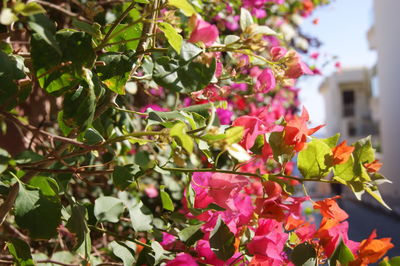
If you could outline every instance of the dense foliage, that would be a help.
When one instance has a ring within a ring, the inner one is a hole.
[[[347,185],[359,199],[365,191],[387,207],[379,194],[378,185],[389,180],[378,173],[381,164],[376,160],[370,138],[365,138],[349,145],[337,135],[322,140],[311,136],[323,126],[308,128],[309,115],[306,109],[299,110],[297,79],[304,75],[312,75],[320,72],[302,61],[302,56],[314,60],[319,55],[306,56],[309,47],[319,45],[316,40],[301,33],[298,23],[320,5],[328,4],[326,0],[185,0],[29,1],[3,1],[0,17],[2,36],[0,56],[0,121],[2,128],[0,158],[0,207],[2,263],[22,265],[248,265],[364,265],[379,261],[392,246],[389,238],[378,239],[375,231],[361,243],[348,240],[348,214],[340,208],[335,197],[314,202],[307,194],[305,182],[320,182]],[[323,217],[319,224],[302,212],[302,204],[308,200]],[[395,265],[398,259],[384,260],[382,265]],[[302,176],[291,174],[296,166]]]

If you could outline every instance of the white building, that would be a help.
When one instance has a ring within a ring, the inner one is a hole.
[[[379,102],[373,95],[372,91],[370,70],[363,68],[344,68],[341,72],[337,72],[326,78],[320,87],[320,92],[323,96],[325,101],[326,115],[326,128],[327,136],[331,136],[339,132],[341,135],[341,140],[347,140],[350,144],[363,137],[372,135],[374,144],[379,147],[380,142],[379,137],[378,123],[376,113],[378,108]]]
[[[379,91],[380,111],[379,109],[380,127],[382,146],[382,151],[383,155],[382,159],[383,165],[381,172],[389,179],[393,181],[393,184],[386,184],[382,186],[381,191],[385,200],[394,208],[399,208],[400,198],[400,100],[400,83],[399,64],[400,58],[399,54],[400,44],[400,28],[398,25],[400,5],[400,1],[396,0],[374,0],[374,24],[368,33],[368,37],[371,48],[377,51],[378,59],[376,67],[376,71],[372,81],[377,84]]]

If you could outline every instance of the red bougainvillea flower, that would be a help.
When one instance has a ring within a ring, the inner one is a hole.
[[[368,172],[373,173],[377,172],[381,168],[383,164],[378,161],[380,160],[374,160],[373,162],[369,163],[365,163],[364,166]]]
[[[285,71],[285,77],[287,78],[296,79],[305,74],[309,75],[313,75],[313,71],[311,71],[309,67],[301,60],[300,55],[296,52],[292,50],[288,52],[287,53],[285,57],[287,57],[286,65],[287,69]]]
[[[351,146],[347,146],[347,142],[346,140],[344,141],[332,149],[333,155],[333,165],[342,164],[348,161],[351,155],[355,148],[356,147]]]
[[[217,27],[205,21],[200,18],[196,17],[195,19],[195,26],[190,36],[189,41],[190,42],[194,43],[199,42],[203,42],[206,46],[210,46],[217,40],[219,33]]]
[[[306,144],[307,136],[311,135],[317,131],[325,125],[321,125],[311,129],[308,128],[307,123],[309,119],[309,115],[306,109],[303,107],[302,113],[300,117],[296,116],[289,120],[284,128],[284,140],[285,144],[294,146],[294,150],[298,152],[305,148]]]
[[[387,238],[375,239],[377,237],[376,230],[373,230],[369,238],[362,241],[359,247],[359,252],[357,260],[350,263],[350,266],[355,266],[366,265],[377,262],[381,258],[385,255],[388,250],[395,246],[391,243],[391,238]]]
[[[340,198],[340,196],[336,196],[334,197],[325,199],[314,203],[314,209],[319,209],[321,213],[322,216],[329,219],[335,219],[340,222],[345,220],[349,217],[347,213],[342,209],[339,206],[335,200],[335,199]]]
[[[190,255],[186,253],[180,252],[182,253],[178,253],[178,255],[172,260],[167,262],[166,266],[196,266],[198,265],[195,259]]]
[[[268,68],[265,68],[257,78],[257,80],[255,86],[255,91],[258,92],[262,93],[266,93],[275,88],[276,84],[275,78],[272,70]]]
[[[249,253],[258,256],[253,258],[254,260],[251,265],[258,265],[254,262],[261,263],[262,260],[264,263],[259,265],[282,265],[283,259],[281,255],[286,241],[289,236],[283,232],[282,224],[272,219],[260,219],[255,235],[247,246]]]

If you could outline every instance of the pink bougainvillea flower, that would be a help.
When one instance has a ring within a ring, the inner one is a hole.
[[[315,233],[314,237],[319,238],[319,242],[324,248],[325,256],[330,257],[333,253],[341,239],[346,245],[354,254],[357,249],[360,243],[349,240],[348,235],[348,222],[346,221],[341,223],[335,219],[329,219],[324,217],[322,220],[321,225],[317,232]]]
[[[195,26],[190,36],[189,41],[190,42],[194,43],[198,42],[202,42],[207,46],[211,46],[217,39],[219,35],[219,33],[217,27],[205,21],[198,17],[196,19]]]
[[[308,128],[307,123],[309,120],[309,115],[306,109],[303,107],[302,113],[300,117],[296,116],[289,120],[284,128],[284,142],[288,145],[294,145],[294,150],[298,152],[305,148],[306,144],[307,136],[311,135],[317,131],[325,125],[321,125],[311,129]]]
[[[172,260],[167,262],[166,265],[167,266],[197,266],[198,264],[194,258],[190,255],[186,253],[180,252],[182,253],[178,253],[176,257]]]
[[[264,265],[282,265],[283,260],[282,255],[283,249],[288,236],[283,229],[282,224],[272,219],[259,219],[258,226],[254,236],[247,246],[250,254],[266,257],[263,259],[268,259],[269,264]]]
[[[305,74],[309,75],[313,75],[313,71],[311,71],[309,67],[301,60],[300,55],[296,52],[292,50],[288,52],[287,52],[286,56],[287,58],[286,65],[287,69],[285,71],[285,77],[287,78],[296,79]]]
[[[233,115],[233,112],[227,109],[217,108],[216,113],[218,117],[221,124],[224,125],[230,125],[232,120],[231,119]]]
[[[218,173],[213,173],[209,180],[209,187],[208,195],[213,198],[214,202],[221,207],[235,211],[237,210],[235,203],[235,199],[240,190],[249,183],[248,179],[242,176],[230,174]]]
[[[257,78],[257,80],[255,86],[255,91],[257,92],[266,93],[275,88],[276,84],[275,78],[274,74],[272,70],[268,68],[266,68],[261,72]]]
[[[285,48],[276,46],[278,47],[273,47],[270,49],[271,59],[274,61],[278,61],[286,55],[287,51]]]
[[[149,185],[149,186],[145,188],[145,192],[148,197],[150,198],[154,198],[158,197],[159,194],[157,189],[153,186],[155,185]]]

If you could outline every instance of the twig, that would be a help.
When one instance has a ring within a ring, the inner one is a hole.
[[[79,264],[69,264],[57,261],[56,261],[49,259],[45,259],[47,260],[39,260],[35,262],[40,263],[49,263],[65,266],[79,266]]]
[[[35,171],[41,173],[39,172],[52,173],[67,173],[78,174],[84,176],[99,175],[103,175],[113,173],[114,169],[100,170],[84,171],[80,170],[70,169],[48,169],[44,168],[28,167],[23,167],[22,170]]]
[[[93,231],[98,231],[98,232],[113,236],[114,237],[118,239],[125,240],[133,242],[138,245],[140,245],[147,248],[152,249],[152,247],[151,246],[146,244],[147,243],[142,243],[142,242],[136,239],[123,236],[120,235],[116,233],[103,229],[96,227],[97,226],[88,225],[90,229],[95,230]]]
[[[41,74],[36,78],[39,79],[47,75],[64,67],[68,66],[72,64],[72,61],[66,61],[68,62],[63,62],[58,65],[55,66],[51,68],[45,72]]]
[[[72,139],[56,135],[53,134],[43,130],[41,130],[31,125],[23,123],[17,118],[11,114],[10,114],[6,112],[0,112],[0,114],[4,115],[6,119],[12,122],[18,126],[28,131],[30,131],[34,133],[40,133],[40,134],[60,141],[63,142],[74,145],[79,147],[86,148],[91,147],[79,141]]]
[[[46,1],[38,0],[33,0],[36,2],[42,5],[52,9],[56,10],[65,14],[69,16],[77,18],[79,20],[84,21],[90,23],[91,23],[91,21],[82,16],[78,14],[65,9],[60,6]]]
[[[132,2],[125,10],[113,23],[111,27],[107,32],[100,44],[96,47],[96,50],[100,49],[106,44],[110,37],[110,36],[112,33],[116,28],[123,20],[129,13],[134,7],[136,4],[135,0],[134,2],[133,0]]]

